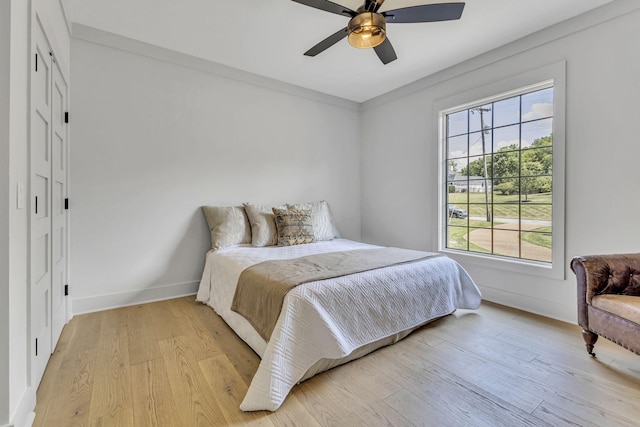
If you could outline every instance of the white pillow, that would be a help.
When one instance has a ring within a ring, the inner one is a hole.
[[[330,207],[327,201],[322,200],[323,201],[293,204],[287,204],[287,209],[304,210],[310,210],[312,215],[314,234],[316,241],[331,240],[336,237],[340,237],[334,221]]]
[[[239,244],[251,243],[251,230],[248,219],[242,206],[227,207],[211,206],[203,206],[202,209],[210,230],[212,249],[217,250],[222,248]]]
[[[260,247],[277,245],[278,242],[275,218],[272,208],[266,205],[257,205],[246,203],[243,204],[251,227],[251,242],[253,246]],[[287,207],[280,206],[279,209],[283,209]]]

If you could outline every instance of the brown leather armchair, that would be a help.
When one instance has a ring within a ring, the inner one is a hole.
[[[571,269],[576,274],[578,291],[578,323],[583,329],[582,334],[589,354],[594,356],[593,347],[600,335],[640,355],[640,254],[621,254],[619,255],[599,255],[574,257],[571,262]]]

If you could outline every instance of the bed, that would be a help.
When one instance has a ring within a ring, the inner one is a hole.
[[[292,388],[298,383],[316,374],[365,355],[378,348],[395,343],[426,323],[451,313],[459,308],[476,309],[481,301],[481,294],[471,278],[457,262],[443,255],[426,253],[421,259],[336,277],[304,283],[290,290],[283,299],[282,309],[268,341],[241,315],[231,310],[232,303],[240,275],[246,269],[268,260],[285,259],[296,259],[322,253],[357,251],[380,248],[376,246],[340,238],[290,246],[254,245],[244,237],[236,238],[236,244],[216,248],[207,253],[205,265],[196,300],[212,307],[238,335],[262,358],[240,408],[245,411],[267,410],[274,411],[279,408]]]

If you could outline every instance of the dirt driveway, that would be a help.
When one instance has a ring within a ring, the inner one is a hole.
[[[519,223],[505,223],[494,227],[494,231],[493,253],[501,255],[544,261],[551,262],[552,249],[535,245],[524,241],[520,242],[518,229]],[[488,250],[492,249],[492,229],[477,229],[465,235],[465,239],[471,243]],[[521,231],[528,231],[541,227],[537,224],[521,224]],[[521,242],[522,248],[522,254],[519,253],[519,246]]]

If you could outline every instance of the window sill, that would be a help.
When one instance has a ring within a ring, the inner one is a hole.
[[[556,263],[556,265],[550,263],[506,257],[494,255],[488,255],[450,249],[441,249],[440,251],[461,264],[461,265],[470,264],[476,265],[484,268],[502,270],[559,280],[565,280],[565,272],[564,263]]]

